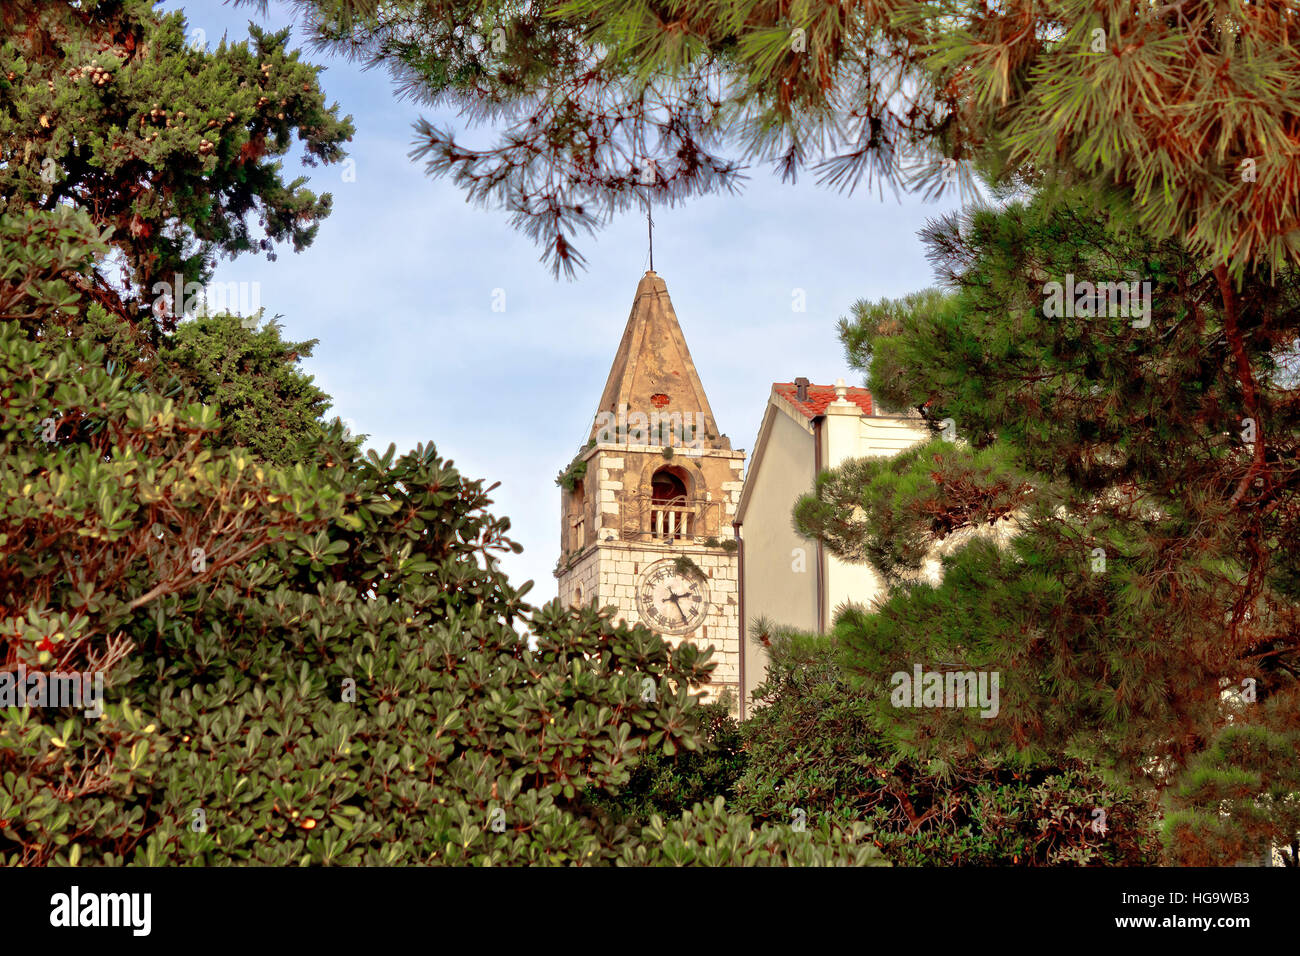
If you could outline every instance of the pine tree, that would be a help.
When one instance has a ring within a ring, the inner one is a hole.
[[[1300,291],[1295,271],[1249,275],[1227,294],[1204,262],[1176,243],[1148,237],[1134,210],[1083,187],[1063,187],[932,224],[925,235],[945,288],[898,302],[861,302],[840,330],[852,361],[869,373],[868,385],[882,405],[920,410],[939,432],[934,440],[894,459],[854,461],[823,476],[795,510],[799,527],[848,559],[870,561],[898,586],[876,609],[849,609],[837,619],[834,632],[851,668],[875,690],[876,713],[904,753],[957,756],[987,748],[1024,761],[1083,753],[1165,788],[1185,766],[1203,764],[1224,733],[1247,734],[1268,703],[1274,733],[1292,733],[1300,706],[1300,526],[1294,461],[1300,449],[1300,381],[1296,376]],[[1000,674],[1001,708],[995,720],[962,709],[897,707],[889,694],[891,677],[920,663],[926,671],[981,670]],[[1293,841],[1287,814],[1263,814],[1280,845]],[[1076,283],[1077,296],[1057,312],[1052,282]],[[922,572],[938,546],[945,551],[937,584]],[[1134,281],[1120,304],[1097,284]]]
[[[0,6],[0,152],[0,213],[71,206],[85,210],[126,265],[122,276],[110,273],[107,262],[96,263],[80,286],[109,313],[136,327],[148,345],[157,328],[173,329],[181,307],[159,308],[159,287],[208,281],[217,256],[261,252],[272,258],[283,243],[298,251],[309,245],[332,203],[328,194],[317,198],[300,179],[285,182],[280,163],[297,137],[307,164],[339,162],[352,131],[351,121],[326,104],[319,85],[319,68],[304,62],[288,45],[288,31],[270,34],[250,24],[250,41],[205,43],[179,12],[160,16],[148,0],[98,0],[89,4],[20,0]]]
[[[457,108],[469,123],[491,122],[500,136],[491,148],[467,148],[451,129],[419,123],[415,141],[432,174],[450,176],[474,200],[497,205],[539,242],[557,270],[582,264],[572,241],[620,209],[739,187],[748,161],[770,162],[787,178],[809,168],[827,185],[850,189],[864,182],[930,195],[975,183],[980,168],[1030,180],[1056,169],[1126,191],[1147,234],[1176,239],[1238,275],[1256,261],[1276,267],[1295,259],[1300,166],[1294,118],[1300,111],[1300,3],[1229,0],[901,0],[872,4],[794,3],[779,0],[583,0],[522,4],[499,0],[296,0],[310,19],[317,39],[344,54],[390,69],[400,92],[431,104]]]

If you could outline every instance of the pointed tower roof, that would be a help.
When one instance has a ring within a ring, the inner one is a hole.
[[[618,416],[621,405],[627,412],[704,414],[711,434],[720,435],[715,419],[672,305],[664,280],[653,271],[647,271],[639,282],[630,314],[597,410]],[[704,442],[708,447],[728,447],[730,443],[721,437]],[[590,436],[595,437],[598,428],[594,423]]]

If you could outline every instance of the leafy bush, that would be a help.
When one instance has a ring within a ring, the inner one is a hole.
[[[1090,864],[1136,865],[1153,863],[1158,850],[1153,803],[1134,791],[1107,785],[1098,771],[1077,760],[1063,758],[1050,765],[1016,768],[972,755],[956,763],[921,763],[899,754],[876,725],[871,704],[842,674],[831,639],[776,630],[767,635],[771,660],[766,681],[755,693],[760,707],[742,727],[748,764],[736,786],[736,808],[760,819],[789,819],[800,810],[810,825],[867,823],[885,858],[900,865],[1035,865]]]
[[[593,799],[620,822],[630,825],[646,825],[655,814],[671,816],[697,804],[708,806],[718,799],[730,802],[745,764],[740,727],[730,712],[730,702],[725,699],[702,705],[697,709],[701,735],[698,748],[667,756],[659,748],[647,752],[631,774],[628,783],[612,798],[604,798],[599,794],[593,794]]]
[[[619,862],[626,865],[664,863],[672,865],[747,866],[814,865],[879,865],[881,861],[867,837],[866,827],[858,825],[844,829],[826,827],[820,831],[802,830],[791,826],[766,824],[754,830],[750,817],[727,812],[719,795],[711,805],[698,805],[667,825],[657,814],[642,831],[640,841],[624,847]]]

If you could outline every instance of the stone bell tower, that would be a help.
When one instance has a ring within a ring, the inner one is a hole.
[[[662,278],[651,270],[639,281],[632,308],[586,443],[561,477],[561,555],[556,570],[560,599],[567,604],[613,605],[627,622],[644,624],[673,643],[688,639],[703,649],[712,645],[717,666],[706,699],[717,700],[728,690],[734,706],[739,697],[740,637],[737,552],[732,525],[742,487],[744,451],[732,450],[728,437],[720,434]]]

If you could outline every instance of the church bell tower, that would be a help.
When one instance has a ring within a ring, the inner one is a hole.
[[[645,625],[673,644],[686,639],[702,648],[713,647],[716,667],[705,699],[718,700],[728,691],[734,708],[740,688],[740,636],[737,551],[732,526],[742,487],[744,452],[731,449],[729,438],[720,434],[662,278],[649,270],[638,284],[632,308],[585,445],[561,477],[561,556],[556,568],[561,602],[616,607],[620,619]]]

